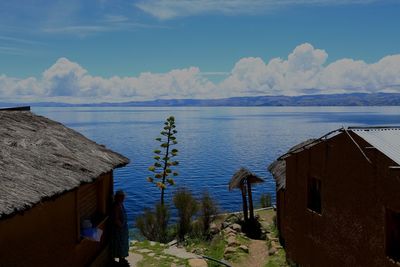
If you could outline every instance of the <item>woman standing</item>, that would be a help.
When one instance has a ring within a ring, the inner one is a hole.
[[[128,264],[127,260],[124,258],[128,256],[129,246],[129,236],[127,220],[127,215],[123,203],[125,199],[125,194],[121,189],[115,192],[113,208],[112,213],[112,254],[113,258],[119,258],[119,263],[124,264]]]

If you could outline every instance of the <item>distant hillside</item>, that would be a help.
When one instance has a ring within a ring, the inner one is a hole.
[[[111,103],[97,103],[75,104],[48,102],[32,103],[0,103],[0,107],[21,105],[42,106],[50,107],[61,106],[67,107],[74,106],[84,106],[88,107],[95,106],[110,107],[114,106],[127,107],[133,106],[140,107],[177,106],[400,106],[400,93],[375,93],[371,94],[363,93],[353,93],[351,94],[310,95],[296,96],[267,96],[245,97],[238,97],[219,99],[176,99],[164,100],[142,101]]]

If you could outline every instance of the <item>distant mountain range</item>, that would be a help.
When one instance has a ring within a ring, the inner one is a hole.
[[[136,101],[113,103],[97,103],[75,104],[52,102],[22,103],[12,103],[0,102],[0,106],[4,107],[25,105],[29,105],[35,107],[72,107],[76,106],[85,107],[150,107],[183,106],[400,106],[400,93],[352,93],[350,94],[329,94],[313,95],[291,96],[266,96],[244,97],[237,97],[218,99],[176,99],[164,100],[142,101]]]

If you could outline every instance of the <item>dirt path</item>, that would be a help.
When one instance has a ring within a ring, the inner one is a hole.
[[[263,267],[268,257],[268,250],[266,242],[262,240],[251,240],[251,242],[249,246],[249,256],[238,263],[234,263],[232,267],[246,267],[250,266],[255,267]]]

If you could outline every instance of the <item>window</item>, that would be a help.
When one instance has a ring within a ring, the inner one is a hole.
[[[79,243],[83,236],[87,236],[86,232],[101,226],[107,218],[106,216],[109,209],[110,199],[106,198],[111,196],[111,192],[108,191],[109,187],[106,187],[106,182],[110,180],[103,176],[98,178],[95,182],[83,185],[79,187],[76,194],[77,208],[77,239]]]
[[[318,179],[314,177],[312,177],[308,179],[308,200],[307,207],[311,210],[313,211],[321,214],[321,180]]]
[[[386,209],[386,253],[388,257],[395,261],[400,262],[400,212],[396,212],[392,210],[388,209]]]

